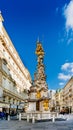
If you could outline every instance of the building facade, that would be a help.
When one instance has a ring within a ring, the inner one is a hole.
[[[69,81],[67,83],[63,89],[63,93],[64,101],[64,108],[68,108],[69,113],[73,112],[73,77],[71,77]]]
[[[28,71],[23,64],[16,50],[7,33],[3,25],[3,18],[1,14],[0,15],[0,110],[3,111],[1,110],[6,110],[10,111],[14,109],[16,111],[18,109],[22,109],[24,107],[24,103],[22,102],[26,102],[25,101],[28,97],[27,91],[28,91],[31,85],[31,79],[30,75]]]
[[[48,91],[50,99],[49,102],[49,108],[50,112],[55,111],[55,103],[56,105],[55,96],[56,90],[50,90]]]
[[[64,100],[63,95],[64,97],[63,90],[64,89],[58,89],[55,94],[55,110],[58,112],[60,112],[62,109],[64,105]]]
[[[64,87],[65,88],[60,89],[59,88],[56,92],[53,96],[53,98],[51,95],[50,102],[49,101],[50,104],[50,108],[53,108],[53,112],[54,111],[62,113],[64,112],[65,113],[73,113],[73,77],[70,78],[70,79]]]

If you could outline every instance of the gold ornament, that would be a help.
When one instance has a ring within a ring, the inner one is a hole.
[[[36,95],[36,98],[41,98],[41,93],[38,91]]]

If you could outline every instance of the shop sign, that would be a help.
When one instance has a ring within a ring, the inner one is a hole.
[[[11,105],[7,104],[0,103],[0,108],[10,108],[8,107]]]

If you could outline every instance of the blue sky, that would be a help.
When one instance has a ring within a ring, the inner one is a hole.
[[[15,47],[18,52],[21,59],[24,64],[31,74],[32,80],[34,76],[34,72],[36,71],[36,54],[35,56],[36,42],[39,35],[40,40],[42,43],[45,53],[45,58],[44,62],[46,71],[48,87],[51,89],[53,89],[62,88],[70,78],[73,74],[73,0],[19,0],[17,1],[13,0],[7,1],[9,0],[1,0],[0,3],[0,9],[4,18],[4,23],[3,23]]]

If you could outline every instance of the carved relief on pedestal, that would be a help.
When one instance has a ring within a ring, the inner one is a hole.
[[[37,99],[40,99],[41,98],[41,94],[40,91],[37,91],[36,96]]]
[[[49,102],[46,98],[43,102],[43,106],[45,111],[48,111],[49,103]]]

